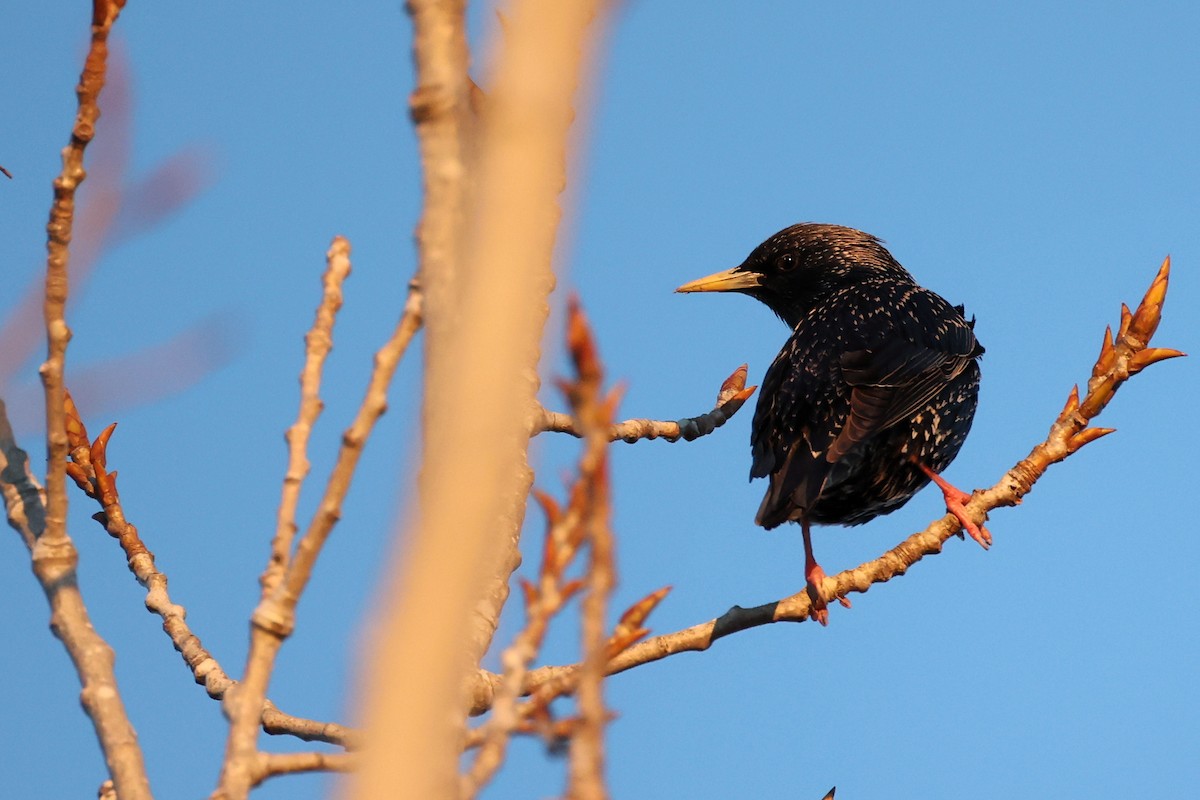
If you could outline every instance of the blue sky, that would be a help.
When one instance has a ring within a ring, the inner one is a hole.
[[[702,4],[626,2],[609,30],[575,169],[543,374],[566,370],[557,335],[566,290],[580,293],[612,376],[628,386],[622,415],[676,418],[706,411],[722,378],[744,361],[756,383],[787,335],[775,317],[745,297],[672,295],[681,282],[736,264],[769,233],[801,219],[846,224],[878,234],[920,282],[977,315],[985,375],[975,429],[947,477],[963,488],[990,485],[1044,435],[1073,383],[1084,381],[1120,302],[1136,303],[1167,252],[1176,265],[1158,344],[1197,353],[1200,11],[1186,3],[1117,4],[795,3]],[[1200,386],[1191,358],[1153,367],[1124,388],[1099,423],[1119,430],[1048,473],[1022,506],[992,515],[993,550],[961,542],[832,614],[830,627],[773,625],[611,679],[610,772],[615,797],[813,798],[837,783],[840,798],[1187,796],[1199,782],[1197,583],[1186,569],[1200,560],[1189,509],[1198,439],[1188,414]],[[240,671],[286,458],[281,435],[295,414],[303,338],[318,298],[324,251],[334,233],[350,237],[355,261],[325,383],[326,411],[314,440],[307,511],[364,388],[372,354],[393,326],[415,261],[410,237],[419,212],[419,175],[405,101],[412,84],[408,23],[399,2],[208,4],[202,8],[131,2],[117,27],[133,83],[131,180],[184,149],[204,176],[197,198],[159,225],[108,250],[73,302],[69,373],[198,330],[189,365],[135,374],[82,410],[93,431],[120,420],[110,451],[126,504],[199,636],[230,672]],[[649,624],[664,633],[795,592],[804,584],[801,542],[791,529],[765,534],[752,524],[763,486],[747,484],[749,408],[715,435],[690,444],[613,445],[621,606],[666,583],[675,587]],[[420,363],[402,365],[384,418],[283,653],[270,694],[286,711],[348,721],[362,627],[409,495]],[[1,316],[42,264],[50,184],[71,124],[88,4],[6,4],[0,160],[15,176],[0,183]],[[160,797],[199,797],[212,789],[225,731],[217,706],[192,684],[112,543],[74,495],[70,529],[81,551],[81,581],[96,627],[118,650],[118,673]],[[0,627],[6,784],[13,797],[89,796],[104,775],[66,655],[46,629],[47,609],[17,536],[0,543],[0,577],[8,587]],[[830,573],[874,557],[943,512],[937,492],[925,491],[899,512],[860,528],[818,528],[814,546]],[[488,797],[544,797],[559,792],[564,766],[523,741]],[[533,447],[540,487],[558,490],[576,443],[542,436]],[[262,797],[321,797],[333,784],[325,778],[287,778],[259,791]],[[14,406],[30,403],[36,357],[4,391]],[[565,624],[548,643],[550,661],[572,659],[575,630]],[[133,402],[197,373],[200,383],[148,405]],[[480,48],[492,23],[488,8],[471,11]],[[24,426],[25,447],[38,454],[37,429]]]

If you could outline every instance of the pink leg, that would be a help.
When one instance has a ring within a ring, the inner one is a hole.
[[[992,542],[992,537],[986,529],[975,524],[966,514],[965,504],[971,500],[971,495],[959,490],[919,461],[912,459],[917,467],[923,472],[940,488],[943,493],[947,510],[957,518],[966,532],[970,536],[985,549],[989,548]]]
[[[802,518],[801,522],[805,555],[805,573],[808,593],[813,605],[812,618],[825,627],[828,623],[828,612],[827,605],[820,593],[820,586],[826,575],[824,571],[814,558],[811,540],[810,526],[807,518]],[[850,608],[851,604],[848,599],[839,597],[838,601],[845,607]]]

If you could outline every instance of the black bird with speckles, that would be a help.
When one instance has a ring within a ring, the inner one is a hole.
[[[769,485],[755,522],[768,530],[790,520],[801,523],[806,551],[806,578],[819,622],[828,621],[819,586],[825,575],[811,553],[810,523],[857,525],[899,508],[933,479],[945,493],[947,507],[985,548],[991,537],[967,519],[962,505],[969,497],[938,477],[959,452],[974,418],[980,379],[978,360],[983,351],[962,308],[921,287],[872,234],[836,225],[805,223],[786,228],[759,245],[740,266],[680,286],[679,292],[734,291],[750,295],[770,307],[793,332],[765,376],[753,422],[751,478],[768,477]]]

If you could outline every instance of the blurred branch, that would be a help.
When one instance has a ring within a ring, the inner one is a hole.
[[[570,739],[567,797],[573,800],[602,800],[608,796],[604,778],[604,731],[609,717],[603,699],[602,685],[609,655],[606,619],[608,604],[616,582],[612,532],[607,454],[608,434],[620,394],[614,392],[607,398],[602,397],[603,368],[589,326],[577,302],[571,302],[567,327],[568,346],[577,374],[575,384],[565,387],[575,416],[582,424],[586,445],[581,474],[591,474],[583,524],[589,546],[589,560],[584,580],[587,591],[582,602],[582,662],[577,690],[578,723]]]
[[[592,44],[599,3],[519,0],[509,4],[480,115],[480,127],[469,143],[469,201],[461,225],[446,225],[443,245],[462,258],[434,262],[422,241],[421,280],[428,293],[422,459],[418,507],[404,555],[389,578],[398,587],[385,606],[363,691],[367,738],[362,770],[348,781],[348,798],[391,797],[401,785],[413,797],[451,796],[456,789],[469,681],[491,641],[508,591],[508,577],[519,563],[518,541],[532,475],[527,464],[528,435],[536,413],[537,365],[553,276],[553,254],[561,212],[557,200],[565,183],[567,147],[576,94]],[[426,175],[463,179],[461,129],[470,101],[464,28],[460,4],[411,0],[419,84],[416,97],[440,90],[446,139],[435,147],[421,117],[416,117]],[[426,191],[427,214],[452,212],[438,204],[442,199]],[[448,200],[462,200],[463,185]]]
[[[745,387],[747,365],[742,365],[722,383],[713,409],[705,414],[673,421],[660,421],[645,419],[633,419],[611,425],[605,433],[609,441],[623,440],[629,444],[642,439],[662,438],[672,443],[682,439],[691,441],[711,433],[731,418],[754,392],[758,386]],[[541,417],[536,423],[533,434],[549,431],[567,433],[580,438],[583,434],[583,428],[573,416],[541,408]]]
[[[1148,347],[1160,320],[1169,280],[1170,258],[1166,259],[1135,312],[1123,305],[1117,333],[1107,330],[1082,402],[1077,387],[1072,389],[1066,404],[1050,428],[1049,435],[990,488],[975,491],[965,509],[970,518],[981,526],[992,509],[1017,505],[1052,464],[1062,461],[1085,445],[1114,431],[1088,425],[1109,404],[1118,388],[1143,369],[1159,361],[1185,355],[1177,350]],[[781,600],[751,608],[735,606],[719,618],[672,633],[653,637],[628,648],[608,661],[607,670],[610,675],[679,653],[707,650],[718,639],[745,629],[778,622],[802,622],[809,619],[813,607],[807,590]],[[872,586],[903,574],[925,556],[940,553],[947,539],[961,532],[961,523],[952,515],[945,516],[872,561],[826,578],[820,590],[827,603],[855,592],[864,593]],[[573,692],[579,681],[580,666],[547,666],[530,671],[524,691],[553,696]],[[499,676],[482,671],[474,687],[474,714],[488,709],[500,680]]]
[[[433,356],[439,345],[473,322],[461,312],[460,301],[467,281],[463,262],[468,217],[478,165],[479,113],[485,104],[483,93],[469,77],[470,55],[466,34],[465,3],[461,0],[411,0],[406,4],[414,25],[413,51],[417,85],[409,97],[410,113],[418,137],[425,201],[417,230],[418,276],[428,296],[428,333],[425,344],[427,381],[439,382],[438,370],[457,368]],[[526,463],[518,466],[526,491],[513,493],[513,501],[494,527],[503,550],[493,561],[492,573],[480,579],[486,590],[471,615],[471,655],[480,660],[492,642],[501,611],[508,598],[510,576],[520,564],[519,539],[524,510],[523,498],[533,477]],[[426,426],[436,427],[441,408],[435,403],[425,403],[421,412]]]
[[[589,434],[579,462],[577,476],[568,490],[569,501],[565,511],[549,495],[533,490],[546,518],[543,552],[536,583],[522,580],[526,622],[500,657],[503,669],[490,719],[468,735],[468,745],[480,748],[462,781],[459,796],[464,800],[474,797],[489,782],[503,762],[513,732],[537,733],[554,743],[561,734],[571,738],[574,752],[576,735],[584,731],[583,714],[591,715],[586,724],[592,727],[585,751],[596,768],[586,772],[588,786],[600,785],[598,765],[601,741],[595,733],[607,718],[598,694],[608,643],[604,633],[605,603],[612,587],[611,536],[607,526],[607,432],[617,397],[601,398],[602,370],[587,323],[577,303],[572,302],[568,317],[568,340],[576,377],[559,384]],[[581,717],[564,729],[553,722],[546,705],[517,704],[530,664],[537,658],[553,617],[583,588],[589,589],[585,607],[585,661],[597,665],[591,676],[593,695],[580,707]],[[586,581],[566,577],[583,544],[590,543],[592,565],[586,571]],[[573,754],[572,765],[583,757]]]
[[[257,729],[262,717],[267,688],[279,649],[294,629],[296,606],[307,585],[320,552],[341,515],[341,507],[350,486],[363,449],[377,421],[387,409],[387,390],[398,365],[421,322],[421,294],[412,287],[404,309],[391,337],[376,354],[366,393],[352,424],[343,434],[341,447],[318,508],[274,588],[261,599],[251,618],[251,641],[244,674],[237,691],[227,698],[226,710],[230,720],[230,729],[219,787],[213,796],[236,800],[246,797],[254,781],[255,767],[259,754],[257,747]],[[334,243],[335,259],[349,259],[349,246],[343,239]]]
[[[188,389],[229,361],[244,339],[239,337],[240,320],[234,314],[218,313],[189,326],[179,333],[160,342],[123,355],[111,355],[87,365],[72,364],[70,389],[77,402],[96,417],[116,416],[118,411],[149,405]],[[12,424],[16,430],[42,429],[44,415],[40,401],[41,387],[37,387],[37,400],[32,385],[13,385],[7,393]],[[145,376],[155,376],[151,382]]]
[[[17,443],[7,415],[7,406],[0,398],[0,494],[3,494],[9,525],[20,534],[28,549],[32,552],[38,538],[44,530],[46,498],[45,491],[30,467],[28,455]]]

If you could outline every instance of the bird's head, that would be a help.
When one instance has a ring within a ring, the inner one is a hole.
[[[887,277],[911,281],[912,277],[891,255],[876,237],[855,229],[830,224],[800,223],[778,232],[756,247],[740,265],[687,283],[677,288],[676,292],[737,292],[747,294],[763,302],[793,328],[806,313],[832,292],[851,284],[874,277]]]

